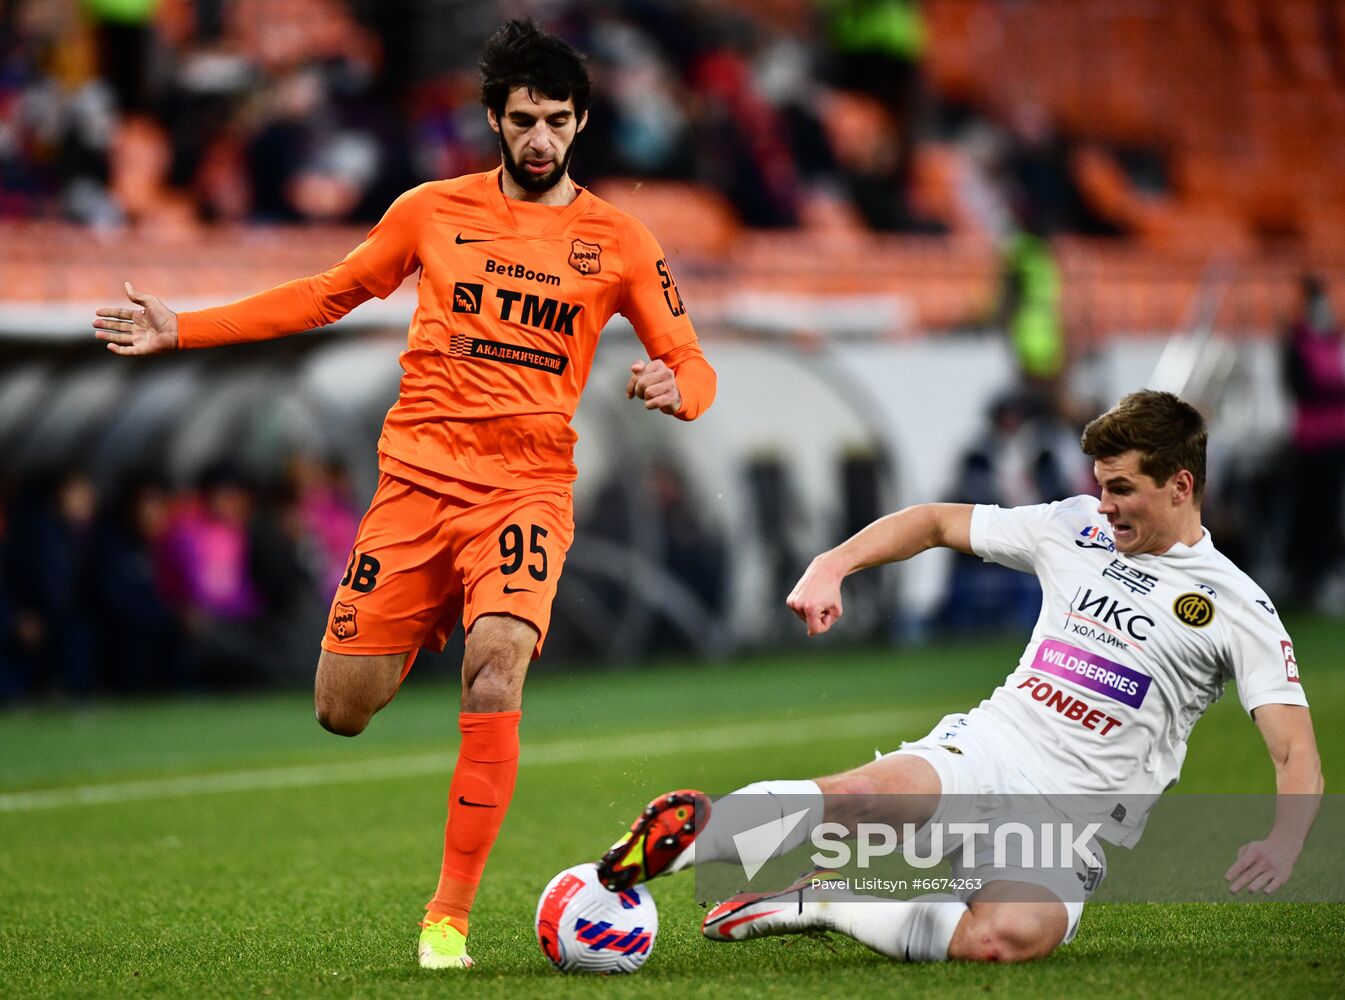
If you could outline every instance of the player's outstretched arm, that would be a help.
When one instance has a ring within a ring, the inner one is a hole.
[[[835,548],[816,556],[787,599],[787,605],[807,626],[809,637],[826,632],[843,613],[841,582],[851,573],[870,567],[907,559],[931,548],[944,547],[971,553],[970,532],[972,506],[965,504],[933,503],[914,506],[878,519]]]
[[[96,317],[93,323],[96,338],[105,342],[112,353],[130,356],[151,355],[178,349],[178,315],[167,307],[155,296],[137,292],[129,281],[123,284],[127,297],[136,307],[102,307],[96,310]]]
[[[287,282],[223,306],[174,314],[153,296],[142,295],[126,284],[127,295],[139,308],[112,307],[99,309],[94,324],[98,338],[107,341],[110,350],[127,355],[152,354],[175,348],[192,349],[271,339],[318,328],[334,322],[374,295],[353,272],[348,261],[343,261],[324,273]]]
[[[1318,812],[1324,782],[1309,710],[1299,705],[1269,704],[1255,708],[1254,719],[1263,736],[1275,768],[1277,793],[1275,822],[1266,838],[1243,846],[1225,876],[1231,892],[1250,891],[1274,892],[1287,882]]]

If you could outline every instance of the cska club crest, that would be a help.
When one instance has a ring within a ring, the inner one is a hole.
[[[583,275],[592,275],[601,272],[601,255],[602,249],[600,245],[588,243],[581,240],[575,239],[572,243],[571,253],[568,260],[570,266]]]

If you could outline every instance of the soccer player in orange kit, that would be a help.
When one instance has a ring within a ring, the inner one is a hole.
[[[441,878],[421,926],[418,962],[426,968],[469,968],[468,917],[485,864],[513,794],[517,770],[522,685],[530,662],[542,650],[558,579],[572,538],[573,418],[605,322],[618,311],[630,320],[651,360],[633,362],[626,395],[678,419],[696,419],[712,402],[716,386],[662,251],[644,225],[572,183],[567,172],[576,136],[586,125],[591,84],[579,55],[529,22],[510,21],[487,42],[481,63],[482,97],[490,126],[499,136],[503,165],[489,172],[422,184],[398,198],[363,243],[330,271],[288,283],[223,307],[174,314],[156,297],[125,287],[134,307],[99,308],[93,326],[112,352],[132,356],[278,337],[331,323],[373,296],[387,297],[414,271],[420,272],[398,400],[387,415],[379,445],[380,479],[333,603],[315,677],[317,721],[334,733],[353,737],[391,700],[421,647],[441,650],[460,617],[467,635],[462,671],[461,746],[450,786]]]

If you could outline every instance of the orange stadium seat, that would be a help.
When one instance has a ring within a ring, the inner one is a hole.
[[[234,0],[224,7],[226,35],[232,44],[268,70],[281,71],[305,64],[315,58],[342,56],[373,58],[378,45],[354,19],[347,3],[336,0]]]
[[[924,56],[924,69],[935,88],[948,99],[966,102],[978,94],[982,65],[988,57],[988,50],[995,46],[999,35],[994,14],[986,0],[941,0],[925,5],[924,11],[931,41]]]
[[[1114,0],[926,0],[926,76],[939,94],[1005,121],[1017,100],[1038,103],[1073,137],[1089,140],[1071,159],[1072,175],[1092,209],[1132,235],[1120,241],[1060,240],[1066,316],[1072,332],[1085,340],[1119,330],[1169,331],[1181,324],[1213,260],[1237,269],[1225,312],[1232,322],[1273,333],[1294,302],[1296,276],[1307,266],[1345,278],[1345,81],[1329,45],[1345,31],[1345,2],[1228,0],[1117,4]],[[968,164],[956,145],[930,142],[915,149],[912,198],[918,214],[946,221],[952,232],[941,236],[880,236],[864,230],[852,204],[820,194],[804,200],[799,230],[746,232],[724,197],[694,184],[612,179],[597,186],[598,193],[647,222],[669,253],[687,261],[679,273],[690,302],[714,317],[714,306],[746,288],[820,295],[896,295],[910,303],[917,329],[944,328],[981,320],[995,297],[1001,261],[959,190]],[[9,302],[99,301],[118,294],[123,279],[182,298],[217,301],[322,270],[362,239],[358,227],[275,228],[244,226],[197,227],[186,201],[167,189],[164,139],[159,126],[133,117],[120,128],[112,152],[112,187],[133,221],[129,235],[43,223],[9,223],[0,251]],[[370,38],[338,0],[241,0],[227,7],[224,44],[265,65],[283,68],[295,54],[369,53]],[[861,168],[890,153],[893,124],[885,108],[863,95],[831,93],[822,118],[844,163]],[[1113,151],[1130,144],[1163,156],[1171,186],[1161,195],[1138,190]],[[792,31],[812,31],[816,12],[807,0],[733,0],[740,10]],[[158,17],[170,35],[190,32],[194,6],[186,0],[163,0]],[[264,39],[253,16],[263,5],[278,28]]]
[[[1073,171],[1092,208],[1161,249],[1197,250],[1201,240],[1211,241],[1208,251],[1245,253],[1260,238],[1279,250],[1298,233],[1321,252],[1335,253],[1332,229],[1345,229],[1345,180],[1339,166],[1345,156],[1345,81],[1329,47],[1345,32],[1345,3],[1292,0],[1271,4],[1250,0],[1192,0],[1179,4],[1118,4],[1111,0],[1042,0],[1029,4],[997,4],[982,0],[927,0],[931,78],[944,94],[976,103],[989,114],[1006,119],[1015,100],[1039,102],[1069,134],[1110,146],[1136,145],[1166,156],[1173,181],[1171,196],[1154,199],[1134,192],[1120,167],[1099,150],[1086,150],[1074,159]]]
[[[670,255],[687,254],[702,256],[717,256],[727,252],[738,235],[738,224],[732,208],[723,196],[708,188],[683,182],[673,182],[609,179],[595,186],[596,194],[640,219],[658,236],[664,248]]]

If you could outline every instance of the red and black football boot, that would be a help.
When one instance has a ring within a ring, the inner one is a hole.
[[[665,873],[678,856],[691,845],[704,826],[710,815],[710,798],[703,793],[695,790],[678,790],[661,795],[648,804],[626,834],[609,849],[598,863],[598,879],[609,890],[619,892]]]

